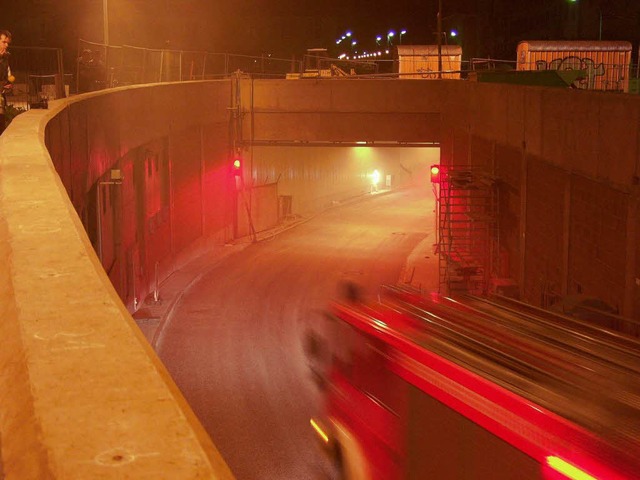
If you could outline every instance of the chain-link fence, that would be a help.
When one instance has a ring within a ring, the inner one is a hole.
[[[181,51],[165,49],[153,49],[131,46],[114,46],[80,40],[75,68],[73,72],[64,72],[62,50],[55,48],[11,46],[11,67],[15,80],[12,90],[7,97],[7,104],[15,109],[22,110],[45,106],[49,100],[64,97],[73,93],[80,93],[118,86],[151,83],[221,78],[235,72],[240,71],[255,78],[267,78],[336,77],[366,78],[370,76],[399,77],[396,60],[381,58],[353,60],[330,58],[324,54],[326,50],[318,49],[301,57],[288,59],[278,58],[268,55],[253,56],[225,53],[213,53],[197,51]],[[516,62],[493,59],[473,59],[461,62],[462,79],[466,77],[466,72],[482,70],[513,70]],[[625,71],[630,93],[638,93],[640,89],[638,66],[634,65]]]
[[[153,49],[131,46],[111,46],[80,40],[78,47],[79,54],[77,62],[77,92],[81,93],[110,87],[148,83],[197,80],[222,77],[239,70],[248,74],[267,77],[276,76],[284,77],[287,72],[297,68],[296,62],[291,60],[275,58],[269,55],[251,56],[223,53]]]
[[[181,51],[162,49],[153,49],[130,46],[112,46],[80,40],[78,45],[77,78],[78,93],[118,86],[149,83],[196,80],[220,78],[238,71],[256,78],[284,78],[290,73],[315,72],[322,72],[324,76],[345,76],[361,74],[376,74],[379,70],[379,63],[372,61],[350,61],[312,55],[305,55],[300,59],[285,59],[266,54],[255,56],[226,53],[214,53],[194,51]]]

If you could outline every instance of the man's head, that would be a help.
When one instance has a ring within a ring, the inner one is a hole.
[[[9,46],[11,42],[12,37],[10,32],[6,30],[0,30],[0,55],[2,55],[6,53]]]

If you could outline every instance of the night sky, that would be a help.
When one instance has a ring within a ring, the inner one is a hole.
[[[381,35],[385,45],[387,31],[405,29],[404,44],[436,44],[437,0],[110,0],[106,0],[109,8],[109,35],[111,44],[187,50],[198,50],[256,55],[267,53],[284,58],[303,54],[307,48],[327,48],[334,57],[342,53],[334,42],[348,30],[352,31],[361,49],[375,49],[375,35]],[[627,40],[633,42],[636,52],[640,41],[640,1],[632,0],[562,0],[443,0],[443,28],[447,31],[456,28],[459,37],[447,37],[446,42],[462,44],[465,57],[477,56],[510,59],[515,58],[515,47],[521,39],[597,39],[600,18],[604,40]],[[14,45],[59,47],[76,52],[79,38],[101,43],[103,34],[102,0],[0,0],[1,26],[14,32]]]

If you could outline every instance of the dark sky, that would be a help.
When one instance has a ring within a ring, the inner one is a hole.
[[[109,11],[109,31],[110,43],[118,45],[123,44],[159,48],[168,40],[173,48],[244,53],[297,53],[309,48],[330,46],[338,35],[350,28],[365,41],[375,42],[375,34],[385,34],[389,28],[406,28],[415,39],[423,38],[435,23],[437,0],[401,0],[375,1],[351,0],[106,0]],[[98,42],[102,41],[103,29],[102,11],[104,0],[0,0],[2,27],[14,32],[14,45],[62,46],[80,38]]]
[[[350,28],[363,50],[375,48],[375,34],[385,37],[388,30],[405,28],[408,32],[402,40],[406,44],[435,43],[437,0],[120,0],[106,0],[109,10],[109,35],[111,44],[161,48],[167,45],[175,49],[252,54],[268,53],[285,58],[302,54],[308,48],[323,47],[338,55],[334,40]],[[455,27],[460,33],[457,39],[447,38],[452,42],[459,42],[468,55],[477,56],[490,55],[495,58],[514,57],[516,42],[526,39],[597,39],[600,17],[603,21],[603,39],[633,41],[636,50],[640,35],[640,0],[579,0],[577,5],[565,0],[443,0],[443,26],[447,31]],[[101,42],[103,34],[102,8],[105,0],[0,0],[2,26],[14,32],[14,44],[61,47],[77,51],[78,38]]]

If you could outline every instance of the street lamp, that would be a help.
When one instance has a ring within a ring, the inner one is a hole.
[[[390,46],[392,43],[391,39],[395,34],[395,32],[393,31],[389,31],[387,35],[387,46]]]
[[[402,44],[402,39],[403,35],[404,35],[408,32],[405,30],[401,30],[399,36],[399,43]]]
[[[380,43],[382,39],[382,37],[378,35],[376,38],[376,44],[379,45],[380,45]]]

